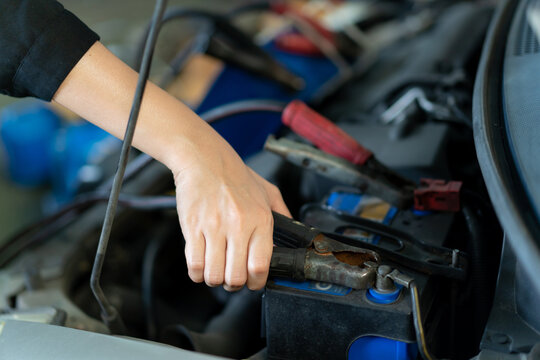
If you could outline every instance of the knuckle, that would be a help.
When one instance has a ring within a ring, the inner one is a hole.
[[[192,257],[189,257],[185,260],[187,260],[187,264],[190,271],[196,272],[200,272],[204,270],[204,262],[203,260]]]
[[[184,215],[183,220],[183,222],[186,226],[191,227],[195,226],[198,222],[199,217],[194,214],[190,213],[186,215]]]
[[[239,287],[243,286],[246,282],[247,278],[247,274],[236,273],[234,273],[227,276],[226,282],[228,286],[233,287]]]
[[[276,185],[272,184],[270,184],[269,187],[269,193],[273,196],[281,196],[281,193],[279,189]]]
[[[262,224],[266,225],[272,221],[272,214],[269,208],[266,208],[262,206],[258,206],[253,209],[252,214],[257,224],[264,225]]]
[[[197,283],[201,283],[203,281],[203,277],[202,274],[198,273],[194,273],[190,271],[189,272],[189,276],[193,282]]]
[[[273,225],[273,216],[271,211],[265,211],[265,215],[261,217],[264,223],[264,225],[272,227]]]
[[[246,219],[246,212],[238,205],[232,205],[229,209],[228,217],[230,222],[231,221],[237,224],[241,224],[245,223]]]
[[[260,276],[266,274],[269,268],[269,263],[267,259],[265,258],[260,257],[250,261],[248,264],[248,269],[249,273],[255,276]]]
[[[220,216],[216,214],[212,216],[208,216],[205,220],[203,226],[206,233],[206,231],[214,232],[218,229],[220,228],[222,222]]]

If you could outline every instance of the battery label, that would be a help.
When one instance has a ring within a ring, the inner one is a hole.
[[[367,195],[343,192],[336,191],[330,194],[327,200],[327,205],[332,208],[353,215],[373,221],[388,225],[397,213],[397,208],[393,207],[388,203],[378,198]],[[352,237],[357,238],[365,242],[376,244],[380,241],[380,236],[371,234],[356,228],[350,228],[343,229],[343,234]]]

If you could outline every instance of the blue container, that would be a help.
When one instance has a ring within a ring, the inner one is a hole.
[[[117,152],[121,145],[120,141],[96,126],[87,122],[82,122],[75,124],[71,124],[59,130],[51,146],[51,165],[50,176],[52,183],[54,200],[57,204],[61,204],[71,201],[78,191],[80,183],[80,172],[86,165],[95,165],[95,169],[101,169],[100,166],[103,160],[111,154]]]
[[[51,141],[60,125],[60,118],[42,101],[21,101],[5,108],[0,113],[0,135],[6,155],[9,175],[14,182],[23,186],[36,186],[45,183],[48,179],[51,160],[49,149]]]
[[[367,336],[356,339],[351,345],[348,352],[348,360],[415,360],[418,352],[417,343],[407,343],[380,337],[370,336]]]

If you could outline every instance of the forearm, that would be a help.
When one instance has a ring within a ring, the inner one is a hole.
[[[105,48],[101,43],[96,42],[73,69],[55,94],[53,100],[63,105],[89,121],[119,138],[123,138],[130,112],[138,76],[135,72]],[[201,142],[215,146],[222,142],[224,147],[229,147],[217,133],[186,106],[149,81],[144,94],[134,138],[133,145],[166,165],[173,171],[182,171],[184,166],[192,163],[200,155],[197,147]]]
[[[144,95],[133,143],[136,147],[168,166],[175,175],[178,215],[186,243],[185,252],[190,277],[197,282],[205,281],[212,286],[223,284],[229,289],[237,289],[246,284],[253,289],[258,289],[265,285],[272,251],[273,210],[291,216],[278,189],[251,171],[224,139],[187,107],[153,84],[148,82]],[[60,86],[53,99],[93,123],[120,138],[124,135],[138,78],[137,74],[113,55],[101,43],[95,43],[83,57]]]

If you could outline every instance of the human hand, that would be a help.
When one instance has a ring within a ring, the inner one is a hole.
[[[166,165],[173,172],[177,188],[178,214],[186,242],[185,252],[190,276],[196,282],[206,281],[211,286],[224,285],[229,291],[246,285],[252,289],[259,289],[265,285],[272,252],[273,210],[291,216],[278,189],[249,169],[226,141],[210,126],[178,100],[149,82],[145,90],[136,130],[133,141],[134,146]],[[124,134],[137,82],[137,74],[109,51],[100,43],[96,43],[85,54],[64,81],[54,96],[54,100],[121,139]]]
[[[186,242],[185,252],[189,275],[194,282],[205,281],[208,286],[222,286],[229,291],[238,290],[246,284],[251,290],[260,289],[265,285],[268,274],[273,244],[273,221],[272,210],[291,217],[278,189],[246,166],[228,144],[213,144],[197,154],[197,159],[175,174],[175,178],[179,219]]]

